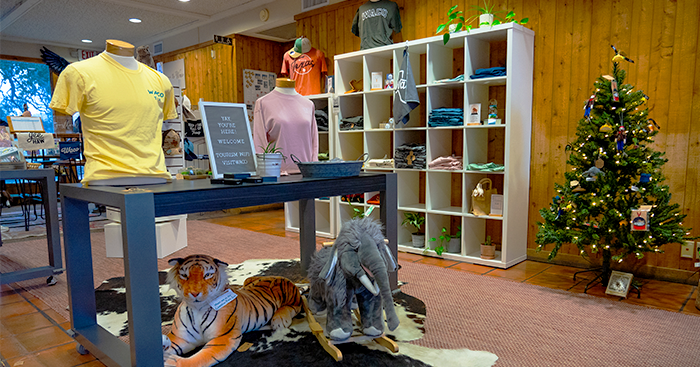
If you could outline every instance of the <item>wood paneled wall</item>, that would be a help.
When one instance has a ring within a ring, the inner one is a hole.
[[[591,95],[593,82],[599,75],[611,73],[611,44],[628,53],[635,63],[622,65],[628,72],[627,82],[649,95],[650,114],[661,126],[661,132],[656,138],[655,149],[665,152],[669,160],[664,169],[675,202],[679,203],[688,216],[684,224],[694,228],[691,235],[700,235],[700,64],[698,56],[700,1],[694,0],[494,0],[497,9],[515,11],[518,18],[529,17],[529,23],[525,26],[535,31],[535,59],[532,150],[528,244],[529,254],[532,258],[544,256],[534,252],[539,209],[548,206],[554,195],[554,182],[563,183],[566,160],[565,145],[575,138],[576,127],[586,99]],[[332,61],[334,55],[359,50],[360,40],[349,31],[357,8],[366,0],[349,0],[295,16],[298,35],[304,35]],[[446,20],[447,9],[456,4],[461,11],[483,2],[479,0],[395,0],[401,9],[403,31],[393,37],[395,42],[433,36],[438,25]],[[680,258],[680,245],[665,245],[665,254],[650,254],[630,265],[637,273],[658,273],[667,269],[694,271],[692,259]],[[557,258],[560,262],[580,259],[575,248],[570,246],[562,250]],[[329,63],[329,76],[334,73]],[[467,17],[475,11],[465,11]]]
[[[187,88],[186,93],[194,106],[201,97],[206,101],[243,103],[242,69],[251,69],[279,73],[281,68],[283,53],[290,47],[282,43],[254,38],[241,35],[230,35],[233,39],[233,46],[216,44],[211,41],[154,57],[155,62],[169,62],[184,58]]]

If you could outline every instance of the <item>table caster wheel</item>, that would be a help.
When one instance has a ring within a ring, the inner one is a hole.
[[[79,344],[77,344],[76,347],[77,352],[82,355],[85,355],[89,353],[89,351],[83,346]]]
[[[56,278],[53,277],[55,276],[49,276],[46,281],[47,285],[50,286],[57,284],[57,282]]]

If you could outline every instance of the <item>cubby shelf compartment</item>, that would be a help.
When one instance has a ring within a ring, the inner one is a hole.
[[[335,238],[335,221],[332,220],[332,213],[337,212],[336,206],[337,198],[330,198],[330,200],[322,200],[316,199],[314,203],[315,211],[315,217],[316,235],[320,237],[331,238]],[[285,230],[293,232],[299,233],[299,201],[287,202],[284,204],[285,216]]]
[[[438,236],[443,226],[452,230],[458,225],[462,227],[462,248],[460,253],[442,253],[444,258],[503,268],[509,267],[526,259],[528,218],[534,41],[534,32],[518,24],[509,23],[453,34],[446,46],[439,36],[334,56],[339,98],[341,117],[361,112],[365,120],[362,131],[336,133],[336,155],[346,160],[355,159],[362,153],[369,153],[370,158],[396,157],[396,148],[408,143],[424,144],[426,148],[426,168],[372,169],[397,173],[398,186],[397,201],[399,212],[397,220],[401,223],[405,212],[421,213],[426,216],[427,238]],[[391,90],[370,91],[372,70],[394,74],[396,85],[405,47],[407,47],[421,105],[411,112],[408,124],[385,129],[382,123],[392,115],[393,94]],[[470,104],[481,103],[481,120],[487,119],[489,99],[497,99],[500,125],[469,125],[428,127],[430,112],[442,107],[468,109]],[[504,197],[503,216],[476,216],[470,213],[471,192],[482,178],[490,178],[498,191]],[[463,156],[463,170],[427,170],[427,164],[439,157],[452,155]],[[400,227],[398,237],[400,251],[423,254],[425,247],[413,248],[410,228]],[[480,245],[489,234],[499,246],[495,260],[480,259]],[[469,78],[476,70],[505,65],[508,75],[477,79]],[[503,171],[491,172],[466,169],[468,164],[490,162],[505,166]],[[365,92],[344,95],[350,80],[363,78]],[[339,224],[352,216],[351,208],[347,204],[339,206]],[[464,73],[464,81],[441,82]],[[438,256],[434,251],[428,250],[427,255]]]

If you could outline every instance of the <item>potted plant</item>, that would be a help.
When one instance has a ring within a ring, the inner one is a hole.
[[[490,236],[486,236],[486,240],[481,245],[481,256],[479,256],[483,259],[495,259],[495,245],[491,242],[491,238]]]
[[[282,153],[280,148],[277,148],[275,142],[269,142],[267,147],[259,146],[263,151],[263,153],[256,153],[257,161],[257,165],[256,170],[258,175],[264,177],[268,177],[272,176],[276,177],[280,177],[281,169],[281,162],[287,158]]]
[[[444,30],[448,30],[443,36],[443,43],[446,44],[450,41],[450,34],[465,30],[468,32],[472,29],[472,25],[468,24],[474,20],[478,19],[478,26],[491,26],[505,23],[514,22],[520,24],[526,24],[529,19],[525,18],[519,20],[515,19],[515,11],[509,11],[504,19],[497,18],[495,15],[504,11],[494,11],[495,4],[490,4],[488,0],[484,0],[484,6],[475,5],[469,9],[476,10],[477,14],[473,15],[468,18],[465,18],[462,11],[456,11],[457,5],[455,5],[448,10],[448,21],[438,26],[436,33],[437,35]]]
[[[411,226],[416,230],[412,234],[412,241],[413,247],[418,248],[423,248],[425,245],[425,236],[421,229],[421,228],[425,222],[425,217],[418,213],[408,212],[404,212],[404,219],[402,223],[403,226]]]
[[[441,230],[441,235],[437,239],[434,237],[429,240],[431,242],[430,249],[435,251],[439,257],[446,250],[446,246],[452,238],[449,233],[444,226]]]
[[[457,232],[453,235],[449,237],[449,241],[447,245],[447,252],[452,253],[460,253],[461,251],[461,228],[459,225],[457,228]]]

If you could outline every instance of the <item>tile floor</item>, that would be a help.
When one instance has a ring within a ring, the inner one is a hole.
[[[70,367],[75,366],[90,367],[105,366],[90,354],[81,355],[76,352],[76,344],[65,331],[69,326],[69,322],[61,317],[40,300],[13,284],[0,286],[0,367]],[[501,269],[405,253],[400,253],[398,258],[402,261],[417,262],[451,269],[455,271],[464,271],[519,282],[529,283],[552,288],[563,289],[573,292],[582,292],[591,275],[584,274],[573,281],[573,273],[582,269],[531,261],[526,261],[508,269]],[[643,280],[642,298],[638,298],[632,295],[626,299],[605,295],[603,286],[593,286],[587,294],[615,299],[626,302],[678,312],[700,316],[700,311],[694,307],[698,291],[696,286],[652,280]],[[298,239],[298,233],[284,231],[284,210],[276,209],[267,211],[233,215],[205,220],[210,222],[294,239]],[[318,237],[318,243],[330,240]]]

